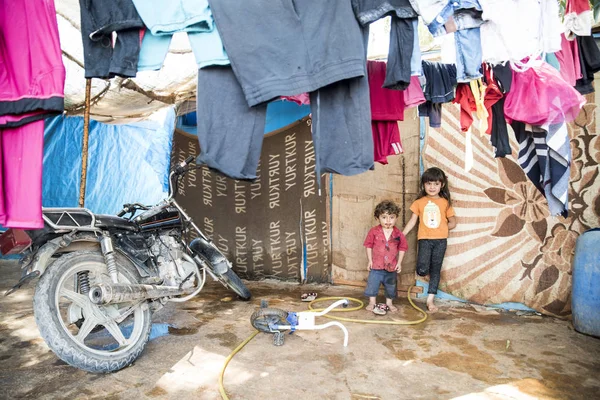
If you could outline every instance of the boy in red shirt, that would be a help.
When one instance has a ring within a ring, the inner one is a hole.
[[[401,263],[408,246],[405,236],[395,225],[400,209],[398,205],[392,201],[384,200],[377,205],[373,214],[380,224],[370,229],[364,242],[367,251],[369,275],[365,292],[365,296],[369,297],[368,311],[374,311],[376,304],[376,299],[381,283],[385,288],[386,305],[390,311],[397,311],[396,307],[392,304],[392,300],[397,297],[397,275],[401,270]]]

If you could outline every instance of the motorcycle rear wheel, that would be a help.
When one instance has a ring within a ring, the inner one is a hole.
[[[61,359],[70,365],[83,370],[96,373],[106,373],[119,370],[133,363],[140,355],[148,342],[151,329],[151,312],[146,301],[138,304],[124,303],[113,305],[94,305],[78,287],[77,273],[87,271],[91,285],[111,282],[103,256],[95,252],[74,252],[58,258],[44,273],[37,284],[33,302],[34,314],[40,333],[52,351]],[[137,283],[140,277],[134,267],[120,257],[117,259],[120,283]],[[120,322],[116,320],[128,312],[132,312]],[[103,328],[98,332],[99,325]]]

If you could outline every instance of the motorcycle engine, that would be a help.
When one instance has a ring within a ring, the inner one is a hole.
[[[159,234],[150,249],[156,260],[159,270],[159,275],[163,280],[163,284],[169,286],[179,286],[183,280],[196,271],[196,265],[186,254],[182,244],[173,236],[166,234]],[[192,287],[194,284],[194,279],[188,279],[183,286],[183,288]]]

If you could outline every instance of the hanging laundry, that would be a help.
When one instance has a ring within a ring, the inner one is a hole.
[[[556,58],[556,53],[546,53],[545,56],[544,61],[546,62],[560,72],[560,64],[557,57]]]
[[[595,90],[593,84],[594,78],[594,74],[600,70],[600,51],[593,37],[591,36],[576,36],[577,44],[579,51],[579,56],[580,66],[582,74],[582,78],[577,80],[575,88],[582,94],[586,94],[593,93]]]
[[[490,139],[494,152],[495,158],[504,157],[512,154],[509,139],[507,127],[507,123],[505,119],[504,109],[505,97],[502,97],[499,101],[494,104],[491,109],[492,119],[491,135]]]
[[[42,167],[44,136],[44,118],[62,113],[64,109],[64,94],[65,70],[62,60],[54,0],[45,0],[36,2],[22,1],[0,1],[0,64],[2,68],[0,72],[0,223],[5,227],[31,229],[39,229],[43,227],[42,210]]]
[[[422,17],[429,30],[434,37],[441,36],[454,32],[455,59],[457,70],[457,82],[467,82],[481,77],[480,68],[482,61],[482,54],[480,34],[480,27],[483,23],[481,6],[478,0],[455,0],[451,1],[431,0],[410,0],[414,8]]]
[[[560,77],[559,72],[543,61],[539,60],[524,71],[513,71],[512,87],[506,99],[504,112],[507,120],[514,120],[535,125],[555,124],[573,121],[586,101],[577,91]]]
[[[0,198],[0,224],[6,227],[28,229],[41,229],[44,225],[42,217],[42,174],[44,135],[44,120],[39,120],[14,128],[0,128],[1,161],[0,168],[0,187],[2,191]]]
[[[564,19],[565,34],[568,40],[574,40],[576,35],[579,36],[591,36],[591,31],[594,20],[592,11],[591,10],[589,0],[566,0]]]
[[[577,80],[582,78],[581,67],[579,56],[578,44],[576,40],[567,40],[563,33],[561,36],[561,50],[555,53],[557,59],[560,67],[559,72],[562,78],[571,86],[576,86]]]
[[[217,169],[226,175],[235,179],[255,179],[257,167],[261,152],[264,133],[267,104],[263,103],[254,107],[248,107],[241,88],[235,76],[231,67],[219,67],[215,66],[198,69],[198,82],[197,101],[198,105],[197,122],[197,132],[201,152],[197,159],[197,164],[204,164],[211,168]]]
[[[0,1],[0,128],[8,126],[14,127],[62,113],[64,109],[65,66],[63,65],[54,0],[45,0],[35,4],[25,1]]]
[[[233,0],[210,0],[209,4],[223,43],[250,107],[283,95],[287,96],[314,91],[329,84],[345,79],[366,76],[366,57],[362,33],[348,0],[330,0],[326,4],[318,0],[272,2],[268,0],[257,0],[241,2]]]
[[[456,66],[452,64],[446,64],[435,62],[423,61],[422,66],[426,82],[423,92],[426,100],[435,103],[447,103],[453,100],[455,96],[454,89],[457,83],[456,76]]]
[[[389,49],[387,63],[387,71],[383,87],[390,89],[403,90],[409,85],[411,75],[418,72],[420,66],[415,64],[417,57],[420,64],[420,50],[418,46],[418,35],[417,31],[418,21],[418,16],[408,0],[352,0],[352,6],[357,20],[364,27],[386,16],[391,16]],[[415,42],[418,50],[414,51]]]
[[[492,98],[496,97],[497,101],[492,104],[488,111],[491,116],[491,122],[487,132],[491,135],[490,139],[494,152],[495,158],[504,157],[512,153],[510,145],[506,121],[504,111],[505,95],[510,90],[512,78],[512,69],[507,65],[500,65],[492,67],[488,64],[484,64],[484,75],[487,85],[486,99],[490,97]]]
[[[418,18],[414,18],[412,21],[414,35],[413,52],[411,56],[411,76],[417,76],[417,77],[422,75],[422,57],[421,53],[419,37],[418,32]],[[412,85],[412,78],[411,83]]]
[[[369,103],[369,87],[367,77],[355,79],[347,79],[324,87],[310,93],[312,124],[312,133],[316,156],[316,173],[319,178],[324,171],[343,175],[355,175],[374,168],[374,154],[372,132],[370,125],[371,117]]]
[[[481,40],[483,56],[483,61],[494,65],[508,61],[518,62],[528,57],[534,59],[542,53],[553,53],[560,50],[561,46],[560,35],[563,31],[559,13],[558,3],[554,1],[524,0],[479,0],[483,11],[482,17],[485,22],[481,27]]]
[[[481,85],[481,88],[485,88],[483,96],[483,103],[485,110],[485,114],[487,117],[487,123],[485,133],[491,134],[493,123],[492,109],[493,105],[497,103],[504,96],[500,89],[493,78],[493,73],[487,64],[483,67],[484,71],[485,84]]]
[[[140,30],[145,27],[133,4],[132,0],[107,0],[99,1],[79,0],[81,20],[81,30],[84,54],[85,77],[106,79],[117,76],[126,77],[136,77],[137,67],[140,50]],[[113,35],[116,31],[116,39],[113,44]]]
[[[299,105],[309,105],[310,103],[310,98],[308,93],[304,93],[294,96],[282,96],[281,99],[293,102]]]
[[[418,106],[426,101],[423,92],[420,81],[418,76],[412,76],[410,84],[406,90],[404,90],[404,96],[405,108],[410,108]]]
[[[456,90],[456,96],[453,102],[460,105],[460,123],[461,131],[465,132],[470,129],[473,122],[472,112],[475,112],[477,108],[473,94],[470,85],[466,83],[458,83]]]
[[[229,65],[229,59],[224,49],[219,33],[215,26],[211,10],[206,0],[181,0],[165,2],[155,2],[144,0],[133,0],[135,7],[148,29],[145,33],[142,42],[138,67],[138,71],[147,70],[157,70],[162,67],[175,32],[186,32],[199,69],[214,65]]]
[[[405,105],[404,98],[404,92],[382,88],[382,84],[386,74],[386,63],[381,61],[368,61],[367,66],[368,78],[370,90],[371,120],[390,121],[404,121],[404,115]]]
[[[237,80],[249,107],[254,107],[281,96],[293,96],[306,92],[310,92],[313,138],[316,155],[316,174],[331,172],[349,175],[357,174],[373,168],[373,148],[368,83],[366,75],[366,36],[361,30],[348,0],[332,0],[325,2],[317,0],[272,2],[267,0],[240,2],[232,0],[210,0],[209,4],[217,27]],[[217,123],[211,121],[221,117],[222,112],[206,104],[213,99],[198,96],[198,119],[206,119],[208,125]],[[224,159],[213,159],[213,167],[222,171],[228,170],[229,156],[223,148]],[[251,136],[257,131],[252,127],[240,125],[234,137]],[[238,172],[250,179],[256,175],[257,161],[251,165]],[[230,102],[237,104],[232,93],[219,107],[227,111]],[[237,146],[245,146],[249,140],[244,138]],[[236,117],[234,112],[229,118],[235,123]]]
[[[568,185],[570,173],[570,144],[566,124],[562,123],[551,125],[546,127],[534,126],[518,121],[513,121],[511,125],[515,133],[516,138],[519,143],[519,152],[518,161],[530,180],[546,198],[552,215],[561,215],[566,218],[568,214]]]
[[[426,102],[419,106],[419,116],[425,116],[429,117],[429,123],[430,127],[440,128],[441,124],[441,104],[449,102],[453,100],[455,96],[454,87],[457,83],[456,78],[456,66],[453,64],[445,64],[427,61],[422,61],[422,68],[426,82],[423,91]]]
[[[433,128],[441,128],[442,108],[442,103],[433,103],[430,101],[426,101],[426,102],[418,106],[418,111],[419,117],[427,117],[429,120],[429,126]]]
[[[397,121],[404,121],[404,111],[405,107],[404,98],[404,92],[382,88],[383,83],[386,75],[386,63],[377,61],[368,61],[367,66],[370,96],[372,128],[374,147],[374,160],[382,164],[388,164],[386,156],[403,153],[399,129]]]
[[[511,90],[513,74],[513,71],[509,63],[504,64],[494,65],[487,64],[492,67],[493,77],[500,90],[506,95]]]
[[[468,84],[464,83],[458,83],[456,90],[456,97],[453,102],[459,104],[461,112],[460,117],[460,125],[463,132],[469,130],[474,120],[471,113],[475,112],[480,123],[479,129],[481,133],[491,133],[492,125],[492,119],[491,108],[503,95],[493,81],[491,85],[485,85],[480,79],[472,81]]]
[[[470,81],[469,85],[475,99],[476,109],[476,113],[477,117],[480,122],[479,128],[481,133],[487,132],[488,127],[488,118],[489,116],[488,109],[484,103],[485,95],[487,87],[483,83],[481,79],[480,79]],[[493,99],[494,102],[498,99]]]

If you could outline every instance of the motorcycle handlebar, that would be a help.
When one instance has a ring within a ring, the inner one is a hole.
[[[140,203],[134,203],[132,204],[124,204],[123,208],[117,215],[118,217],[122,217],[126,214],[133,211],[140,209],[147,210],[151,208]]]

